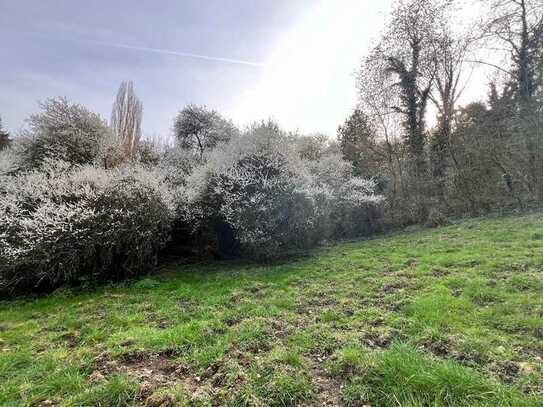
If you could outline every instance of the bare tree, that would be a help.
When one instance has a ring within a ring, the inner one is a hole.
[[[468,57],[475,40],[469,33],[472,29],[470,27],[458,30],[451,24],[452,15],[448,15],[448,18],[444,19],[443,24],[439,27],[433,43],[435,71],[435,82],[432,92],[428,95],[438,112],[438,118],[437,127],[432,137],[431,144],[432,171],[438,182],[438,192],[443,196],[444,188],[444,178],[449,156],[457,167],[457,163],[452,149],[450,148],[452,128],[457,103],[464,90],[472,70],[468,66]]]
[[[402,130],[401,126],[402,116],[394,107],[399,105],[399,95],[393,81],[389,76],[380,74],[381,71],[375,69],[374,60],[370,58],[363,65],[358,78],[359,102],[359,109],[366,114],[375,133],[373,138],[366,139],[363,148],[369,150],[379,163],[378,165],[380,174],[389,180],[387,190],[388,201],[393,213],[402,206],[401,197],[408,194],[405,176],[406,171],[405,167],[404,150],[402,143]]]
[[[511,55],[514,67],[511,71],[503,69],[516,79],[518,95],[521,103],[528,104],[535,94],[537,85],[536,78],[537,57],[539,51],[543,45],[543,2],[539,0],[484,0],[490,3],[490,10],[486,26],[487,37],[505,44]]]
[[[539,0],[485,0],[489,5],[489,11],[485,31],[487,41],[499,43],[504,45],[511,58],[511,67],[499,68],[502,72],[506,72],[510,78],[507,84],[513,91],[514,103],[507,112],[506,130],[509,137],[504,139],[503,156],[517,157],[516,163],[525,162],[524,166],[514,181],[524,184],[529,194],[537,199],[543,198],[543,166],[541,162],[543,158],[543,134],[541,130],[543,123],[541,96],[542,88],[540,69],[543,45],[543,2]]]
[[[402,121],[405,129],[405,140],[409,153],[414,161],[414,171],[416,175],[422,175],[426,168],[424,152],[425,142],[425,117],[430,93],[435,77],[435,65],[433,56],[434,42],[438,25],[441,20],[441,8],[449,1],[431,0],[398,0],[392,13],[392,18],[385,33],[366,61],[367,68],[371,67],[377,74],[390,76],[395,79],[392,85],[398,90],[398,104],[391,107],[403,117]]]
[[[143,108],[142,102],[136,96],[134,90],[133,82],[129,81],[123,81],[120,86],[113,107],[111,117],[111,126],[115,135],[119,138],[125,147],[125,151],[128,156],[133,156],[137,150],[142,134],[141,128]]]

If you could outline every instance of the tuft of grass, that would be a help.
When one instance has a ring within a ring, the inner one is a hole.
[[[150,278],[145,278],[140,280],[133,284],[134,289],[152,289],[160,287],[161,283],[158,281],[154,279]]]
[[[268,348],[271,339],[271,335],[265,322],[265,320],[257,317],[250,320],[245,320],[239,324],[236,334],[236,340],[239,348],[243,350],[250,350],[257,351],[261,349]]]
[[[121,407],[133,405],[136,401],[139,389],[139,385],[134,381],[122,375],[114,375],[105,383],[94,386],[84,390],[82,392],[67,400],[66,405],[76,407]]]
[[[170,388],[160,388],[155,391],[146,399],[145,406],[148,407],[173,406],[190,406],[192,401],[192,397],[185,387],[181,385],[176,385]]]
[[[420,296],[411,303],[407,308],[407,313],[420,327],[446,330],[465,323],[467,319],[473,318],[474,308],[471,303],[461,298],[457,298],[446,288],[442,286],[436,286],[431,293],[425,294]]]
[[[303,361],[302,357],[298,352],[288,349],[284,347],[276,347],[269,352],[269,358],[271,362],[276,362],[281,363],[294,368],[303,368]]]
[[[524,406],[537,405],[537,401],[507,386],[487,379],[475,370],[447,361],[436,361],[406,344],[396,343],[384,352],[369,353],[354,349],[344,349],[339,352],[337,366],[341,372],[349,371],[351,378],[344,392],[344,400],[354,405],[360,401],[367,401],[376,406],[387,406],[391,405],[412,406]]]

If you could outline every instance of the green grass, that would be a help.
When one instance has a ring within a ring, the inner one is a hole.
[[[169,267],[158,274],[138,281],[81,292],[65,289],[47,297],[0,302],[0,406],[38,405],[45,400],[64,406],[190,405],[271,406],[307,405],[438,406],[543,406],[543,215],[537,214],[491,219],[474,219],[444,228],[391,235],[310,252],[291,261],[266,267],[239,263]]]

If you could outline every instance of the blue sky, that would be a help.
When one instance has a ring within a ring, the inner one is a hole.
[[[108,117],[115,91],[122,80],[134,80],[137,91],[144,103],[145,113],[144,129],[148,132],[167,132],[171,126],[172,115],[189,102],[204,104],[223,110],[233,103],[234,95],[258,79],[260,67],[110,47],[102,44],[107,43],[165,49],[235,59],[260,61],[267,55],[277,34],[291,26],[312,2],[280,0],[266,1],[231,0],[194,1],[180,0],[143,1],[59,0],[0,0],[0,37],[3,43],[0,52],[0,111],[6,126],[12,130],[19,128],[27,115],[37,109],[37,101],[52,96],[63,95],[82,103]]]
[[[132,80],[144,106],[144,132],[149,136],[170,134],[175,113],[188,103],[202,104],[216,109],[242,126],[252,121],[272,117],[286,128],[303,132],[321,131],[333,136],[337,127],[356,104],[355,71],[371,43],[383,27],[391,0],[181,0],[109,0],[0,0],[0,115],[8,130],[15,131],[24,126],[24,118],[38,109],[37,101],[54,96],[66,96],[72,101],[82,103],[108,119],[116,90],[122,80]],[[201,55],[206,58],[193,57],[185,54]]]

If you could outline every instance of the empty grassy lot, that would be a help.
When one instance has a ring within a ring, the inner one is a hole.
[[[543,217],[542,213],[496,219],[477,219],[438,229],[392,235],[308,252],[306,256],[269,267],[227,263],[170,267],[144,280],[82,292],[61,291],[43,298],[0,302],[0,405],[122,406],[127,405],[167,406],[180,405],[283,406],[293,405],[450,406],[543,406]]]

